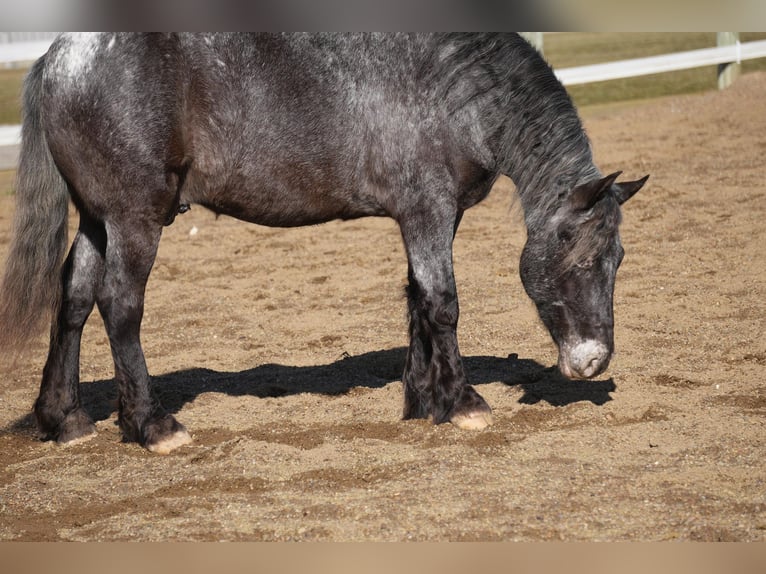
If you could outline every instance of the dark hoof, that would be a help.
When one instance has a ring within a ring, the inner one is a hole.
[[[426,406],[417,398],[414,399],[405,395],[405,401],[402,418],[403,420],[422,419],[429,418],[430,415]]]
[[[493,418],[491,409],[484,399],[469,385],[466,385],[452,410],[449,420],[453,424],[459,428],[467,430],[481,430],[493,424]]]
[[[73,445],[87,440],[96,436],[96,428],[90,416],[83,409],[79,408],[66,415],[56,428],[50,428],[50,425],[43,425],[38,422],[42,432],[50,439],[54,440],[61,445]]]
[[[191,436],[189,435],[184,426],[175,419],[172,415],[167,414],[154,420],[150,420],[144,427],[144,439],[141,444],[150,451],[159,454],[167,454],[179,447],[183,446],[192,442]]]

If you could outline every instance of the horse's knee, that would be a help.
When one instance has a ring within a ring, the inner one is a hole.
[[[86,296],[80,291],[69,292],[63,301],[60,315],[63,327],[70,330],[80,329],[83,327],[93,308],[95,297]]]
[[[449,292],[445,292],[438,298],[433,307],[432,314],[433,321],[439,325],[454,328],[456,327],[459,317],[459,307],[457,297],[454,293]]]
[[[438,326],[455,328],[459,318],[459,307],[457,295],[453,290],[446,290],[437,292],[423,290],[416,281],[411,281],[407,289],[411,314],[418,314],[434,326]]]
[[[96,302],[105,322],[106,327],[111,336],[121,333],[135,333],[139,329],[143,314],[144,302],[144,295],[142,286],[128,286],[119,279],[109,277],[104,283],[97,295]]]
[[[426,301],[425,308],[425,316],[432,327],[452,330],[456,329],[459,317],[459,307],[456,295],[449,293],[443,293],[438,296],[430,298]]]

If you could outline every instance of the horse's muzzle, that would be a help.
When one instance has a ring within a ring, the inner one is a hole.
[[[590,339],[578,343],[572,346],[562,345],[559,350],[559,356],[558,367],[562,374],[570,379],[585,379],[597,376],[607,368],[611,357],[611,352],[608,346],[599,341]]]

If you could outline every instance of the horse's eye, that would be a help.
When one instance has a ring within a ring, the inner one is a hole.
[[[568,243],[572,241],[572,233],[567,230],[562,230],[558,232],[558,236],[559,240],[565,243]]]

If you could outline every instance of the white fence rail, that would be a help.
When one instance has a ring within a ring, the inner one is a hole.
[[[611,80],[680,70],[690,68],[731,63],[739,63],[743,60],[766,57],[766,41],[755,41],[730,45],[620,61],[561,69],[554,71],[564,85],[572,85]],[[46,52],[53,40],[39,40],[32,42],[22,42],[0,43],[0,64],[35,60]],[[18,144],[20,140],[20,126],[0,126],[0,146]]]
[[[0,43],[22,42],[45,41],[43,40],[51,41],[59,34],[55,32],[0,32]]]
[[[7,146],[18,145],[21,140],[21,125],[0,125],[0,146]]]
[[[15,41],[5,42],[0,42],[0,64],[11,64],[34,61],[45,53],[53,42],[51,38],[46,40],[27,41],[19,42]]]
[[[556,71],[557,76],[564,85],[571,85],[610,80],[674,71],[690,68],[730,63],[739,63],[743,60],[766,57],[766,41],[755,41],[730,45],[675,53],[656,56],[561,69]]]

